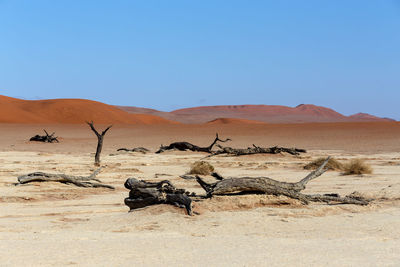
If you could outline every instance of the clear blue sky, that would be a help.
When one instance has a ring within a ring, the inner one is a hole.
[[[327,106],[347,115],[360,111],[400,119],[400,0],[270,1],[217,1],[172,1],[108,1],[0,0],[0,94],[28,99],[57,98],[88,98],[112,104],[149,107],[167,111],[178,108],[203,105],[238,104],[276,104],[292,106],[305,103]]]

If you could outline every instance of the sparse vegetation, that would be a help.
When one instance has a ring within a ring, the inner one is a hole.
[[[214,167],[209,163],[205,161],[198,161],[194,163],[193,163],[190,170],[188,174],[192,174],[207,175],[211,174],[214,170]]]
[[[340,162],[333,158],[330,158],[328,162],[325,167],[326,168],[329,170],[334,170],[339,171],[344,170],[344,165]],[[311,162],[304,166],[304,169],[310,170],[314,170],[321,166],[325,160],[326,159],[321,157]]]
[[[352,159],[350,162],[344,165],[344,171],[343,175],[354,175],[367,174],[371,174],[373,170],[371,166],[364,162],[363,160],[359,159]]]

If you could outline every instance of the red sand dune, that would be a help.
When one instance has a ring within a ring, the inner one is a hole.
[[[88,121],[93,121],[100,124],[157,124],[176,123],[157,116],[146,114],[131,114],[116,107],[95,101],[80,99],[65,99],[43,100],[23,100],[0,95],[0,123],[60,123],[79,124]]]
[[[370,121],[395,121],[395,120],[387,118],[381,118],[365,113],[359,113],[355,114],[348,117],[351,118],[355,120]]]
[[[331,109],[319,106],[307,104],[303,104],[296,107],[291,107],[275,105],[236,105],[214,106],[205,106],[181,109],[170,112],[163,112],[152,109],[129,107],[118,107],[124,110],[133,113],[142,113],[156,115],[168,119],[185,123],[203,123],[208,122],[217,118],[234,118],[248,120],[252,120],[269,123],[294,123],[317,122],[351,122],[374,121],[392,121],[391,119],[379,118],[365,113],[361,113],[350,116],[345,116]]]
[[[219,125],[224,124],[264,124],[266,123],[258,121],[242,119],[230,118],[217,118],[206,123],[209,124]]]

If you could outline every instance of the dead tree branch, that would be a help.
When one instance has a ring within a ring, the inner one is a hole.
[[[96,166],[100,166],[100,157],[102,149],[104,137],[107,132],[112,126],[113,125],[108,126],[101,134],[96,130],[94,126],[93,121],[89,122],[87,122],[93,132],[94,132],[98,139],[97,147],[95,157],[95,164]]]
[[[325,167],[330,157],[317,169],[298,182],[294,183],[289,183],[277,181],[267,177],[251,177],[229,178],[224,179],[219,175],[217,175],[218,179],[223,179],[219,181],[211,184],[206,182],[198,176],[196,176],[197,181],[206,192],[208,197],[211,197],[215,195],[230,195],[240,193],[260,193],[272,195],[282,195],[298,200],[307,205],[310,201],[317,202],[335,203],[346,204],[367,205],[371,201],[359,196],[349,195],[341,198],[338,194],[318,195],[307,195],[300,192],[305,189],[308,182],[320,176],[326,171]]]
[[[309,195],[301,193],[310,181],[317,178],[327,171],[325,167],[329,160],[329,156],[318,169],[312,172],[304,178],[297,182],[293,183],[282,182],[266,177],[254,177],[224,178],[216,172],[211,175],[219,181],[212,183],[206,183],[203,179],[196,175],[195,177],[186,175],[180,177],[184,179],[195,179],[208,195],[204,196],[199,196],[193,193],[188,192],[184,189],[178,189],[173,186],[170,181],[166,180],[159,182],[148,182],[131,178],[126,180],[125,187],[130,190],[129,197],[125,199],[125,203],[131,210],[145,207],[151,205],[167,203],[186,208],[189,215],[192,215],[192,201],[191,197],[195,197],[198,201],[218,195],[222,196],[244,194],[256,194],[281,195],[301,201],[301,203],[306,204],[310,202],[324,202],[330,204],[343,204],[368,205],[372,199],[367,199],[355,192],[344,197],[342,197],[335,193],[322,195],[318,194]]]
[[[158,183],[148,182],[142,180],[138,180],[134,178],[128,178],[125,183],[125,188],[130,189],[129,197],[125,199],[125,203],[131,210],[145,207],[150,205],[161,204],[170,204],[178,206],[186,209],[188,214],[188,215],[192,215],[192,199],[188,196],[195,196],[195,194],[187,192],[183,189],[178,189],[173,186],[172,183],[167,180],[164,180]]]
[[[306,149],[292,148],[288,148],[276,146],[268,148],[265,148],[257,146],[253,144],[253,147],[249,147],[246,149],[242,149],[227,147],[222,147],[221,145],[217,144],[217,145],[220,149],[220,150],[210,153],[212,154],[206,157],[208,157],[217,156],[215,155],[225,154],[235,156],[249,155],[256,154],[275,154],[284,153],[282,152],[288,153],[292,155],[300,155],[300,153],[306,153]]]
[[[216,137],[212,143],[207,147],[200,147],[196,145],[194,145],[188,142],[176,142],[169,144],[171,145],[165,146],[161,145],[160,149],[155,153],[161,153],[167,150],[177,150],[184,151],[188,150],[196,152],[202,152],[211,153],[213,146],[218,142],[225,142],[230,141],[232,140],[228,138],[224,140],[219,139],[218,133],[216,133]]]
[[[52,174],[41,172],[37,172],[31,173],[24,175],[18,177],[18,181],[20,184],[24,184],[32,182],[57,182],[69,184],[73,184],[80,187],[90,187],[97,188],[102,187],[104,188],[115,189],[113,186],[102,184],[100,180],[95,178],[101,170],[100,168],[96,170],[89,176],[71,176],[64,174]],[[96,183],[90,181],[98,181]]]
[[[46,135],[35,135],[35,136],[30,138],[30,141],[35,141],[51,143],[55,142],[59,143],[58,137],[54,137],[55,132],[53,132],[50,136],[48,133],[44,128],[43,130]]]
[[[119,148],[117,151],[135,152],[139,152],[145,154],[148,152],[150,152],[150,150],[146,148],[142,147],[138,147],[136,148],[131,149],[123,148]]]

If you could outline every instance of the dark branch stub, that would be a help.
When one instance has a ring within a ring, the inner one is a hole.
[[[48,133],[44,128],[43,130],[46,135],[36,135],[30,138],[30,141],[34,141],[43,142],[51,143],[55,142],[59,143],[58,137],[54,137],[55,132],[53,132],[50,136]]]
[[[171,145],[165,146],[161,145],[160,149],[155,153],[161,153],[167,150],[177,150],[184,151],[188,150],[196,152],[202,152],[211,153],[214,146],[217,142],[224,142],[231,141],[230,137],[222,141],[219,137],[217,132],[216,137],[212,143],[207,147],[200,147],[196,145],[192,144],[188,142],[176,142],[169,144]]]
[[[94,126],[93,121],[89,122],[87,122],[93,132],[94,132],[98,139],[97,147],[95,157],[95,164],[96,166],[100,166],[100,157],[102,149],[104,137],[107,132],[112,126],[113,125],[108,126],[101,134],[96,130]]]

